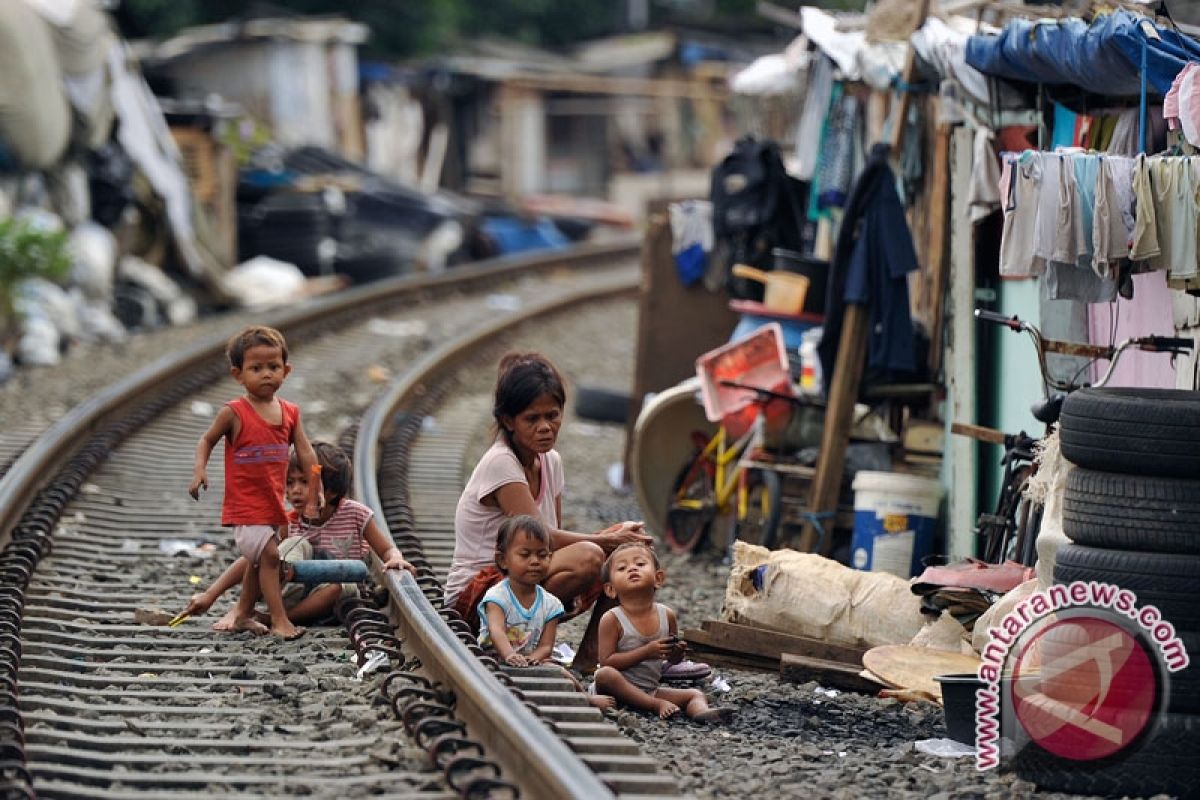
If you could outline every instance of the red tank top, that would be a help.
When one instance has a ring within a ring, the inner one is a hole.
[[[243,396],[225,404],[239,417],[240,429],[235,441],[225,443],[225,486],[222,517],[222,525],[264,525],[281,526],[287,523],[284,499],[290,447],[299,418],[299,410],[296,405],[280,399],[283,421],[281,425],[273,425],[264,420]]]

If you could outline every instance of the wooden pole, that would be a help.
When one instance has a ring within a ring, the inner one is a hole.
[[[901,74],[902,83],[896,115],[892,122],[890,141],[892,158],[898,159],[904,135],[908,113],[911,102],[911,92],[909,88],[916,76],[915,52],[910,42],[906,48],[906,55],[905,64]],[[931,0],[920,0],[920,4],[917,17],[917,30],[923,25],[928,15]]]
[[[815,514],[836,512],[841,487],[845,453],[865,359],[869,317],[867,308],[860,304],[850,304],[846,306],[833,379],[829,392],[820,452],[808,504],[808,512]],[[812,552],[817,543],[818,531],[813,521],[805,522],[799,544],[800,552]],[[827,532],[820,544],[822,553],[828,553],[832,545],[833,518],[821,523]]]
[[[951,127],[946,124],[938,124],[936,132],[930,194],[930,213],[928,225],[929,245],[927,254],[929,270],[929,293],[931,321],[929,360],[930,374],[936,379],[942,360],[942,343],[945,315],[945,298],[947,285],[948,235],[948,218],[950,171],[949,163],[950,135]]]

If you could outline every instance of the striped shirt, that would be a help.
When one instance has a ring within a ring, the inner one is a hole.
[[[362,559],[369,550],[363,532],[374,514],[367,506],[348,498],[342,498],[332,516],[322,526],[300,520],[299,514],[289,515],[288,537],[302,537],[313,545],[315,559]]]

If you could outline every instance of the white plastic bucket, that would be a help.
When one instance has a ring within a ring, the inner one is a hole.
[[[890,472],[860,471],[853,480],[855,519],[851,550],[851,562],[854,567],[861,570],[888,572],[908,579],[921,569],[921,560],[931,552],[943,490],[940,483],[935,479]]]

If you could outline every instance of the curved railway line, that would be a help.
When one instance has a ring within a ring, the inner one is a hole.
[[[623,242],[519,261],[485,264],[432,278],[398,279],[260,318],[288,335],[297,369],[284,393],[299,400],[308,421],[321,415],[355,456],[357,489],[420,573],[379,575],[381,596],[340,604],[341,626],[314,627],[298,642],[214,634],[204,618],[173,628],[134,622],[150,606],[181,608],[193,583],[208,582],[228,561],[194,542],[227,543],[228,536],[218,525],[219,469],[210,470],[214,492],[197,506],[185,497],[193,444],[217,405],[233,394],[222,364],[223,334],[171,353],[71,410],[41,435],[0,455],[7,468],[0,480],[0,797],[149,798],[324,796],[448,797],[461,796],[584,797],[677,796],[678,788],[564,681],[541,669],[508,672],[480,656],[460,623],[440,607],[441,584],[452,548],[452,516],[468,443],[487,407],[449,391],[462,370],[493,368],[502,337],[524,322],[577,312],[582,305],[630,297],[637,283],[636,245]],[[374,396],[342,397],[345,371],[371,369],[385,387]],[[341,415],[317,394],[369,409],[361,417]],[[423,424],[436,409],[439,426]]]

